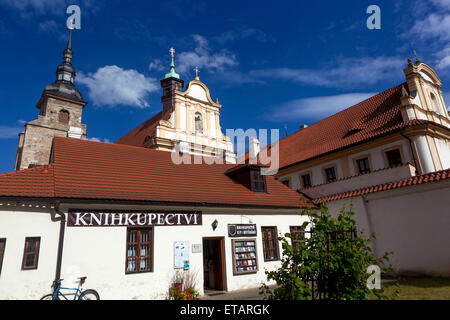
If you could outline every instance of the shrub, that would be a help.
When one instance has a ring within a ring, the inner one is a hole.
[[[354,212],[343,209],[336,219],[329,215],[328,209],[324,204],[319,213],[308,209],[301,214],[309,216],[309,222],[305,222],[302,226],[304,230],[309,227],[309,237],[305,237],[293,247],[288,239],[292,239],[292,235],[288,233],[278,239],[282,242],[283,256],[280,269],[272,271],[266,271],[267,279],[276,281],[277,287],[271,291],[264,283],[260,289],[260,293],[265,295],[266,299],[281,300],[294,300],[327,299],[338,300],[359,299],[368,299],[371,291],[380,299],[389,298],[380,290],[370,290],[367,285],[368,275],[366,271],[369,265],[379,265],[381,272],[381,276],[392,270],[391,266],[384,267],[389,261],[389,253],[385,253],[381,258],[377,259],[372,251],[369,243],[376,237],[372,234],[368,239],[362,231],[357,233],[355,217]]]

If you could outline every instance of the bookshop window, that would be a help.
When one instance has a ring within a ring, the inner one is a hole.
[[[241,239],[239,240],[232,240],[232,250],[234,256],[233,263],[233,274],[239,274],[254,273],[258,271],[258,267],[256,249],[256,239]]]

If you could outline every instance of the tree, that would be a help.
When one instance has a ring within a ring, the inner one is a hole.
[[[367,238],[363,231],[357,232],[355,214],[351,211],[346,211],[344,207],[336,219],[329,215],[327,206],[323,205],[319,213],[310,209],[304,210],[302,214],[309,216],[309,222],[305,222],[302,227],[309,235],[304,237],[293,246],[291,241],[294,235],[288,233],[278,239],[282,242],[283,256],[280,269],[272,271],[266,271],[267,279],[276,281],[277,287],[272,290],[264,283],[259,290],[266,298],[276,300],[299,300],[322,299],[344,300],[355,299],[368,299],[371,292],[381,299],[389,298],[380,290],[372,290],[368,288],[367,283],[368,276],[367,268],[372,265],[380,266],[381,276],[392,270],[391,265],[383,267],[389,263],[389,253],[385,253],[381,258],[376,258],[370,246],[371,241],[375,239],[374,233]]]

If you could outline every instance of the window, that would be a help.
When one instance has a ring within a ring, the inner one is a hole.
[[[311,175],[309,174],[304,174],[306,175],[302,175],[301,177],[303,185],[304,188],[308,188],[312,186],[311,179]]]
[[[197,112],[195,114],[195,134],[202,134],[203,132],[203,125],[201,113]]]
[[[253,192],[260,192],[265,193],[266,191],[265,176],[261,174],[260,169],[261,168],[256,168],[258,169],[253,169],[250,171],[251,175],[251,183]]]
[[[402,165],[402,159],[401,154],[399,149],[394,149],[396,150],[391,150],[386,152],[387,162],[388,160],[389,167],[393,167]]]
[[[152,264],[152,228],[127,228],[127,241],[126,245],[127,249],[126,266],[126,273],[130,273],[149,272],[153,271]]]
[[[369,160],[366,156],[366,158],[356,160],[357,166],[358,166],[359,174],[364,174],[369,173],[371,172],[370,167]]]
[[[336,178],[335,167],[325,168],[326,181],[328,182],[332,182],[336,180]]]
[[[58,121],[62,123],[68,124],[70,119],[70,113],[66,110],[62,110],[59,112]]]
[[[25,245],[22,266],[22,270],[35,269],[37,269],[38,265],[39,250],[40,244],[40,237],[29,237],[25,239]]]
[[[288,187],[290,187],[290,180],[289,179],[281,181],[282,183]]]
[[[440,114],[440,111],[438,103],[436,98],[434,94],[432,92],[430,95],[434,111],[439,114]]]
[[[264,260],[267,261],[274,261],[279,260],[278,245],[277,232],[276,227],[262,227],[262,234],[263,248]]]
[[[291,226],[290,229],[291,239],[292,245],[294,249],[299,250],[300,246],[300,244],[305,238],[305,233],[304,229],[300,226]]]
[[[0,275],[1,273],[3,260],[5,248],[6,243],[6,239],[4,238],[2,239],[0,239]]]

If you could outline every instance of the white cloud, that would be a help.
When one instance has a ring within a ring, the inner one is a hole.
[[[270,121],[278,122],[285,121],[289,122],[294,121],[305,123],[306,121],[315,122],[325,118],[354,105],[376,94],[377,93],[366,93],[351,93],[329,96],[324,96],[303,98],[290,101],[271,107],[271,111],[260,117]]]
[[[450,46],[449,46],[438,52],[433,55],[437,57],[437,61],[436,68],[442,70],[450,67]]]
[[[153,70],[160,71],[169,70],[169,67],[163,65],[161,59],[155,59],[154,61],[150,62],[149,66],[149,70]]]
[[[0,0],[0,4],[6,6],[22,11],[33,10],[39,13],[45,13],[50,12],[54,13],[62,10],[66,7],[66,0],[19,0],[21,1],[13,0]]]
[[[271,35],[268,34],[261,30],[244,26],[240,26],[222,33],[214,38],[217,42],[223,45],[228,42],[250,38],[256,39],[257,41],[264,42],[275,42],[275,38]]]
[[[446,41],[450,40],[450,14],[441,14],[431,13],[421,20],[416,21],[414,25],[411,29],[410,34],[414,35],[418,37],[423,40],[430,40],[436,38],[441,41]]]
[[[214,53],[209,46],[209,41],[204,37],[200,35],[192,35],[193,38],[196,44],[195,49],[191,51],[182,52],[176,55],[177,64],[176,67],[176,71],[184,74],[191,72],[194,67],[198,67],[202,70],[205,70],[212,73],[218,72],[222,72],[225,70],[238,65],[235,55],[224,49]]]
[[[64,0],[0,0],[0,5],[6,7],[14,9],[26,14],[31,13],[42,15],[50,14],[57,15],[61,15],[66,13],[66,8],[72,4],[79,5],[83,11],[83,9],[89,9],[89,13],[97,12],[102,5],[104,1],[96,0],[70,1]]]
[[[23,127],[5,126],[0,126],[0,139],[10,139],[17,138],[19,133],[23,131],[24,130]]]
[[[48,33],[54,33],[61,30],[61,28],[60,24],[56,23],[56,21],[52,20],[45,20],[47,21],[40,22],[39,25],[39,30]]]
[[[442,8],[450,10],[450,0],[431,0],[432,3],[437,6]]]
[[[404,64],[404,60],[397,57],[389,57],[382,56],[374,58],[370,57],[337,59],[336,64],[319,69],[299,69],[283,68],[255,70],[250,73],[257,78],[275,78],[292,81],[302,84],[327,87],[342,88],[352,88],[375,84],[382,80],[392,79],[394,77],[400,79],[402,67]]]
[[[85,138],[88,140],[98,142],[111,143],[111,141],[109,139],[105,138],[105,139],[94,137],[90,138]]]
[[[159,88],[155,79],[146,77],[134,69],[125,70],[115,65],[100,68],[94,73],[90,73],[87,75],[80,73],[78,77],[78,82],[88,87],[89,90],[88,95],[94,105],[106,105],[111,106],[120,105],[138,107],[142,108],[150,106],[147,100],[148,94],[158,90]]]

